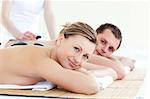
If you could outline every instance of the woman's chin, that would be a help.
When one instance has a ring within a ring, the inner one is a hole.
[[[63,67],[63,68],[68,69],[72,69],[70,66],[66,65],[64,66]]]

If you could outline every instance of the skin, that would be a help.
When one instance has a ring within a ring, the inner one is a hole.
[[[103,72],[104,74],[105,75],[113,75],[111,76],[115,79],[114,80],[118,79],[119,80],[124,78],[125,77],[125,73],[124,66],[128,66],[132,71],[134,69],[134,65],[135,61],[131,59],[124,57],[120,57],[116,56],[118,57],[112,55],[114,51],[115,52],[116,51],[118,46],[120,42],[120,40],[115,37],[112,32],[108,29],[107,29],[103,31],[103,33],[97,35],[97,44],[95,52],[88,61],[88,64],[87,62],[82,65],[82,67],[83,67],[88,70],[99,70],[97,74],[99,73],[99,76],[104,75],[101,73],[101,69],[103,71],[105,70],[107,72]],[[51,42],[52,41],[46,41],[44,42],[34,41],[37,42],[41,43],[48,47]],[[28,44],[32,44],[34,42],[28,42]],[[108,70],[113,72],[108,73]],[[112,71],[115,70],[115,72]],[[10,45],[9,43],[8,46]],[[114,70],[111,70],[112,69]]]
[[[118,46],[120,42],[120,40],[115,38],[116,37],[112,34],[111,30],[107,29],[105,29],[102,34],[97,35],[97,44],[95,52],[95,54],[106,57],[110,57],[114,51],[116,51]]]
[[[12,5],[13,0],[3,0],[2,3],[2,22],[3,26],[7,29],[7,31],[13,35],[17,40],[23,41],[36,40],[36,36],[38,35],[34,35],[36,34],[29,32],[31,31],[27,31],[24,33],[22,33],[14,24],[12,20],[11,21],[9,14],[10,16],[10,13]],[[54,18],[51,8],[51,4],[49,0],[45,0],[44,3],[44,18],[49,34],[50,38],[52,39],[56,38],[54,36],[55,29],[54,25],[55,26]]]
[[[55,31],[55,20],[53,12],[51,7],[51,3],[50,0],[45,0],[45,1],[44,5],[45,3],[44,10],[44,19],[48,30],[49,36],[51,39],[55,39],[56,38]]]
[[[10,84],[27,85],[34,84],[40,81],[46,80],[51,82],[67,90],[78,93],[91,94],[95,94],[98,90],[98,86],[95,80],[91,74],[87,72],[82,70],[82,68],[80,68],[82,63],[86,62],[87,60],[93,52],[95,47],[95,44],[91,42],[87,39],[84,37],[78,35],[72,36],[66,39],[63,35],[60,35],[58,39],[54,42],[51,43],[51,47],[47,48],[48,47],[33,46],[27,45],[29,46],[19,46],[1,49],[0,50],[0,80],[0,84]]]
[[[98,69],[102,67],[107,67],[111,68],[116,71],[118,77],[115,79],[123,79],[125,77],[125,73],[124,66],[128,66],[132,71],[134,67],[134,63],[135,61],[131,59],[124,57],[117,57],[112,55],[117,49],[119,45],[120,41],[120,40],[116,38],[113,34],[110,29],[105,29],[103,32],[97,35],[97,45],[95,50],[95,54],[93,54],[91,58],[89,60],[90,63],[93,63],[91,64],[93,69]],[[86,67],[89,68],[90,68],[90,66]],[[86,65],[88,65],[87,63]],[[92,65],[93,64],[95,65]]]

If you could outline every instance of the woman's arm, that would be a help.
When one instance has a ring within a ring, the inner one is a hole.
[[[47,28],[48,29],[49,35],[51,39],[55,39],[56,38],[55,29],[55,23],[54,19],[55,21],[53,13],[51,6],[51,4],[50,0],[45,0],[44,9],[44,17]]]
[[[125,71],[123,65],[118,62],[108,59],[104,57],[93,54],[89,60],[89,63],[96,64],[94,66],[98,65],[96,66],[102,66],[111,68],[117,72],[118,78],[119,79],[123,79],[125,76]],[[90,66],[91,65],[87,66],[90,67]]]
[[[66,69],[61,66],[56,62],[54,60],[48,59],[44,59],[46,60],[43,60],[39,63],[37,64],[41,64],[41,66],[39,65],[36,67],[35,68],[37,71],[38,75],[39,75],[48,81],[49,81],[63,88],[73,92],[80,93],[89,94],[93,94],[98,92],[98,86],[93,76],[88,73],[83,73],[79,71]]]

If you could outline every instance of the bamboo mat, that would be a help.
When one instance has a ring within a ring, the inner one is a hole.
[[[67,90],[61,89],[54,89],[47,91],[42,92],[38,91],[26,90],[0,90],[0,95],[20,96],[24,96],[41,97],[50,97],[71,98],[90,98],[107,99],[133,99],[137,93],[141,86],[141,85],[143,82],[145,74],[145,70],[141,69],[136,69],[128,74],[123,80],[114,81],[111,85],[103,90],[100,90],[97,94],[91,95],[78,94],[66,91]]]

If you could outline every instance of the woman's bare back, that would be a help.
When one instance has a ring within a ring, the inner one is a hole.
[[[17,47],[13,47],[4,49],[6,50],[1,49],[0,52],[0,79],[0,84],[15,84],[24,85],[33,84],[39,81],[44,80],[42,78],[37,76],[35,69],[36,67],[35,63],[36,63],[45,58],[48,58],[49,56],[49,51],[51,51],[47,48],[34,46],[21,46]]]

